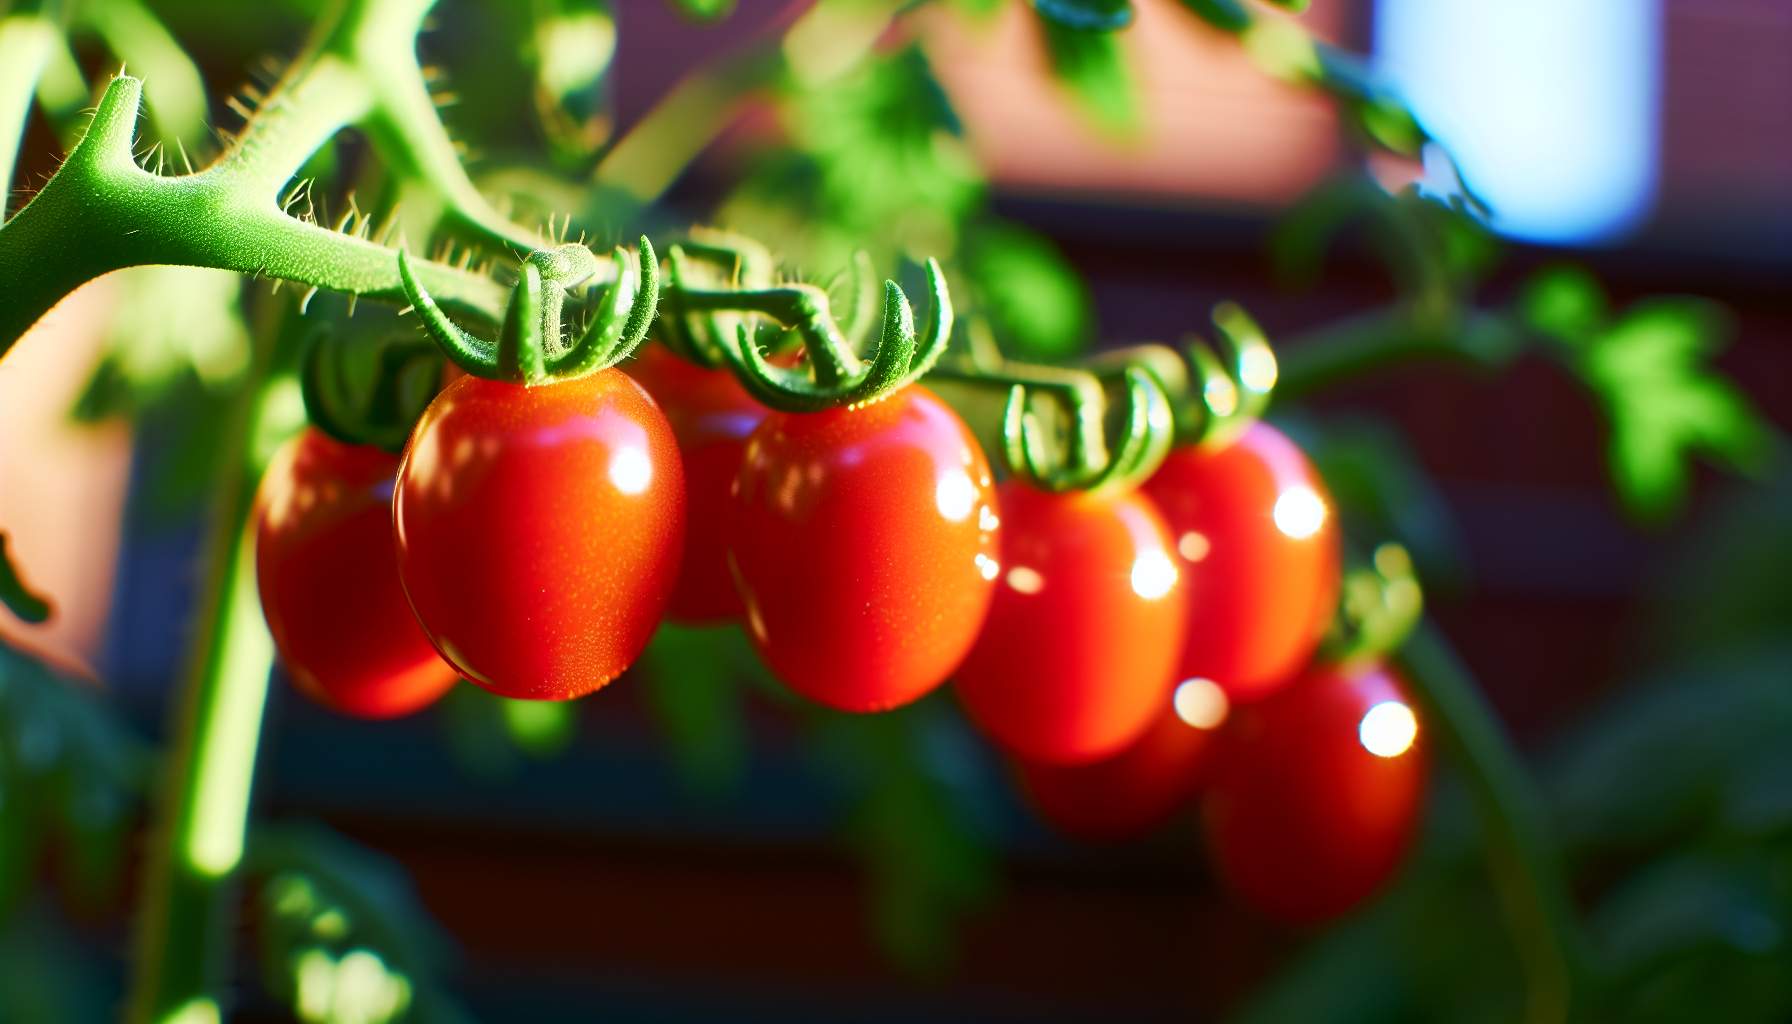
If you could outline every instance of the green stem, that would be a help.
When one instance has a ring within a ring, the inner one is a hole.
[[[230,447],[214,505],[206,554],[209,576],[198,622],[206,624],[196,639],[171,740],[161,819],[165,831],[151,847],[137,941],[129,1019],[140,1024],[215,1022],[223,1019],[221,997],[234,938],[235,879],[242,860],[249,802],[274,651],[257,600],[250,511],[263,464],[256,442],[273,407],[267,385],[268,345],[258,345],[251,370],[236,399],[233,425],[218,436]]]
[[[1442,358],[1490,368],[1510,362],[1522,347],[1526,334],[1507,316],[1491,311],[1468,311],[1458,316],[1443,315],[1413,304],[1402,304],[1287,338],[1278,348],[1279,368],[1273,398],[1283,402],[1296,400],[1347,379],[1381,368],[1425,359]]]
[[[1413,688],[1413,696],[1464,775],[1486,833],[1491,870],[1527,980],[1526,1020],[1534,1024],[1556,1024],[1586,1010],[1589,969],[1585,940],[1580,931],[1559,854],[1551,836],[1546,805],[1465,665],[1435,626],[1423,621],[1398,653],[1399,662]]]

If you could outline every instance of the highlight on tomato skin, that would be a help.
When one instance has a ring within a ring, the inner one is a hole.
[[[1143,735],[1119,753],[1091,764],[1069,765],[1017,762],[1016,769],[1023,792],[1042,817],[1062,833],[1089,842],[1118,842],[1139,838],[1164,825],[1193,801],[1207,783],[1227,709],[1224,693],[1209,680],[1187,680],[1178,685],[1170,697],[1160,703],[1156,716]]]
[[[670,424],[679,445],[685,473],[687,518],[680,572],[665,617],[684,624],[709,624],[740,619],[744,609],[728,567],[725,520],[730,495],[746,448],[746,439],[769,412],[748,394],[735,376],[724,369],[707,369],[678,358],[658,345],[649,345],[623,369],[655,399]]]
[[[1002,523],[1001,570],[989,614],[975,646],[955,675],[954,690],[972,721],[1001,748],[1032,762],[1079,764],[1112,756],[1140,737],[1168,702],[1183,644],[1187,605],[1183,581],[1172,558],[1169,530],[1149,501],[1134,492],[1053,494],[1013,479],[997,489],[997,502]]]
[[[670,425],[643,388],[621,371],[605,370],[583,378],[530,387],[472,377],[458,379],[435,398],[412,433],[390,510],[398,544],[400,577],[418,619],[442,655],[468,679],[501,696],[526,699],[570,699],[592,692],[616,677],[638,656],[661,619],[677,575],[685,518],[682,464]]]
[[[1188,639],[1180,667],[1179,677],[1213,679],[1237,704],[1262,699],[1289,683],[1312,658],[1336,607],[1341,579],[1341,540],[1324,484],[1301,449],[1272,426],[1257,421],[1224,447],[1187,446],[1174,450],[1143,488],[1163,514],[1172,534],[1178,565],[1189,579]]]
[[[258,489],[252,521],[255,525],[257,581],[261,604],[282,663],[300,691],[343,714],[380,720],[414,713],[436,701],[460,679],[457,672],[438,655],[414,617],[400,585],[390,513],[390,498],[399,459],[375,448],[347,445],[311,427],[286,443],[272,461]]]
[[[1421,727],[1400,680],[1384,665],[1369,663],[1353,666],[1318,665],[1289,687],[1259,703],[1236,708],[1224,734],[1203,808],[1210,850],[1219,875],[1246,903],[1268,916],[1293,924],[1317,924],[1344,914],[1374,893],[1397,869],[1412,839],[1427,786],[1428,758]]]
[[[988,610],[999,565],[999,524],[990,469],[982,450],[957,414],[923,387],[911,386],[866,406],[813,413],[770,413],[749,439],[728,514],[729,560],[744,604],[749,637],[768,668],[792,690],[827,706],[855,713],[888,710],[916,700],[944,682],[971,649]]]

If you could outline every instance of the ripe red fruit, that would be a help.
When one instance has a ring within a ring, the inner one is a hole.
[[[626,370],[649,393],[665,414],[678,441],[685,473],[687,520],[680,573],[666,615],[678,622],[697,624],[737,619],[744,610],[727,564],[725,520],[730,495],[746,446],[746,439],[768,413],[727,370],[708,370],[678,358],[659,346],[649,346]]]
[[[367,718],[388,718],[412,713],[435,701],[458,680],[457,672],[437,655],[412,613],[400,585],[391,523],[390,500],[398,459],[375,448],[346,445],[309,428],[278,451],[261,482],[254,507],[257,577],[261,602],[280,657],[300,691],[345,714]]]
[[[1051,494],[1015,480],[997,490],[1002,530],[1002,573],[982,634],[955,676],[955,689],[970,718],[998,744],[1019,757],[1035,762],[1084,763],[1111,756],[1139,738],[1168,700],[1183,643],[1186,599],[1164,523],[1148,500],[1132,492]]]
[[[1116,755],[1086,765],[1059,765],[1022,762],[1018,767],[1023,789],[1042,816],[1066,834],[1093,841],[1117,841],[1138,837],[1164,824],[1199,792],[1208,777],[1226,707],[1223,692],[1207,681],[1186,682],[1173,696],[1160,702],[1156,716],[1143,735]]]
[[[1259,422],[1222,448],[1193,446],[1175,449],[1143,488],[1165,516],[1189,587],[1188,639],[1181,662],[1180,679],[1203,678],[1217,682],[1236,703],[1257,700],[1285,684],[1310,660],[1337,604],[1340,581],[1340,541],[1325,488],[1302,451],[1275,428]]]
[[[1252,907],[1290,923],[1317,923],[1344,913],[1372,893],[1393,873],[1409,843],[1423,800],[1427,762],[1416,719],[1397,679],[1386,666],[1367,664],[1354,667],[1320,666],[1265,701],[1234,710],[1205,800],[1204,813],[1211,850],[1219,873]]]
[[[421,417],[407,448],[393,504],[401,580],[418,619],[443,656],[473,682],[505,697],[567,700],[596,690],[621,673],[639,654],[659,622],[677,575],[684,525],[684,484],[680,459],[670,426],[644,390],[621,371],[605,370],[583,378],[531,387],[465,376],[446,387]]]
[[[913,701],[939,685],[957,667],[977,636],[991,598],[998,546],[993,486],[987,461],[968,429],[951,409],[922,387],[912,386],[864,407],[800,414],[772,412],[750,437],[730,507],[729,550],[752,641],[771,671],[798,693],[834,708],[859,712],[886,710]]]

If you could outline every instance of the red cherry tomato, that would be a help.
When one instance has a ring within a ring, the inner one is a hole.
[[[529,388],[470,376],[454,381],[430,404],[413,432],[399,475],[393,507],[401,579],[418,619],[443,656],[473,682],[505,697],[567,700],[597,690],[623,671],[638,656],[660,619],[677,574],[684,523],[684,481],[672,429],[645,391],[620,371],[607,370],[580,379]]]
[[[1208,680],[1186,682],[1173,698],[1162,700],[1153,721],[1142,736],[1116,755],[1087,765],[1020,763],[1021,785],[1039,812],[1060,830],[1075,837],[1095,841],[1118,841],[1142,836],[1166,822],[1199,792],[1209,773],[1226,707],[1224,694]]]
[[[680,447],[685,473],[688,518],[679,577],[668,608],[667,618],[686,623],[709,623],[740,618],[743,608],[727,563],[725,518],[732,489],[745,450],[747,438],[769,411],[753,399],[730,372],[700,368],[654,345],[628,366],[628,372],[653,397],[667,417]]]
[[[793,690],[821,703],[847,711],[882,711],[913,701],[939,685],[962,662],[984,620],[998,567],[994,491],[988,464],[973,436],[952,410],[918,385],[863,407],[806,414],[771,413],[750,438],[731,504],[728,552],[745,605],[749,634],[768,667]]]
[[[1166,526],[1149,501],[1138,494],[1051,494],[1012,480],[997,491],[1002,528],[1002,575],[980,638],[955,676],[955,689],[970,718],[999,745],[1026,760],[1055,763],[1085,763],[1113,755],[1141,736],[1169,697],[1183,645],[1186,601]]]
[[[257,577],[262,606],[282,661],[298,687],[316,700],[346,714],[368,718],[388,718],[415,712],[436,700],[459,679],[455,671],[438,656],[413,615],[400,585],[391,526],[391,495],[398,459],[377,449],[344,444],[310,428],[280,449],[261,482],[255,505]]]
[[[1212,679],[1237,703],[1260,699],[1286,683],[1309,661],[1336,606],[1340,581],[1339,535],[1325,488],[1302,451],[1273,427],[1257,422],[1224,448],[1184,447],[1173,452],[1143,488],[1163,513],[1188,580],[1189,619],[1180,677]]]
[[[1397,867],[1413,833],[1425,789],[1426,759],[1417,721],[1394,674],[1378,664],[1354,667],[1320,666],[1265,701],[1236,709],[1226,732],[1204,807],[1209,843],[1219,873],[1247,902],[1266,914],[1293,923],[1316,923],[1346,912],[1377,889]]]

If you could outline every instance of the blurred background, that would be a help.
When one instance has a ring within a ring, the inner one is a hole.
[[[808,5],[745,0],[717,21],[657,3],[547,5],[572,25],[562,54],[509,4],[445,0],[421,46],[458,97],[443,113],[483,186],[571,209],[600,236],[708,221],[746,229],[805,266],[827,271],[867,237],[903,256],[944,252],[1026,287],[1004,325],[1036,353],[1183,336],[1230,298],[1261,320],[1294,378],[1315,384],[1273,415],[1316,456],[1360,542],[1398,538],[1412,551],[1434,615],[1525,754],[1549,805],[1591,939],[1615,966],[1627,1019],[1784,1020],[1792,1010],[1792,486],[1781,439],[1792,413],[1792,9],[1774,0],[1316,0],[1299,25],[1369,59],[1457,163],[1371,154],[1328,96],[1265,73],[1270,62],[1168,0],[1138,0],[1120,79],[1056,74],[1036,16],[1025,4],[920,4],[846,82],[716,90],[800,19]],[[1294,932],[1255,917],[1215,887],[1191,816],[1138,843],[1093,847],[1057,836],[1024,805],[1005,766],[942,695],[880,722],[796,714],[761,683],[731,637],[702,635],[658,645],[642,671],[567,709],[505,704],[465,687],[416,720],[369,724],[336,717],[275,686],[256,788],[260,820],[319,825],[368,849],[467,1013],[486,1020],[864,1020],[1511,1019],[1519,973],[1461,788],[1441,756],[1422,841],[1389,892],[1329,930]],[[0,524],[60,614],[42,628],[0,617],[0,634],[103,692],[111,717],[0,704],[11,770],[106,746],[123,764],[73,764],[48,809],[0,799],[7,914],[0,932],[0,1019],[108,1020],[121,998],[134,866],[146,841],[127,754],[161,737],[190,624],[210,409],[245,360],[244,285],[228,274],[148,268],[103,278],[61,306],[0,366]],[[1494,359],[1414,357],[1334,380],[1299,355],[1349,319],[1400,306],[1427,259],[1468,281],[1481,308],[1508,308],[1546,279],[1619,324],[1648,296],[1701,296],[1661,322],[1700,325],[1689,347],[1727,380],[1718,412],[1686,412],[1678,392],[1576,372],[1571,361],[1528,348]],[[269,53],[284,58],[301,45],[312,4],[147,3],[196,64],[214,124],[240,124],[223,101]],[[1456,174],[1495,211],[1466,256],[1417,253],[1388,224],[1389,192],[1415,180],[1447,193]],[[63,152],[51,118],[28,123],[16,182],[39,185]],[[663,121],[676,130],[609,179],[606,142]],[[244,967],[238,1020],[288,1020],[279,999]],[[849,50],[850,27],[810,19],[810,57]],[[98,44],[73,53],[89,82],[117,62]],[[852,176],[874,195],[841,201],[832,176]],[[600,187],[547,192],[543,174]],[[264,935],[244,926],[245,965]],[[353,138],[330,158],[355,166]]]

